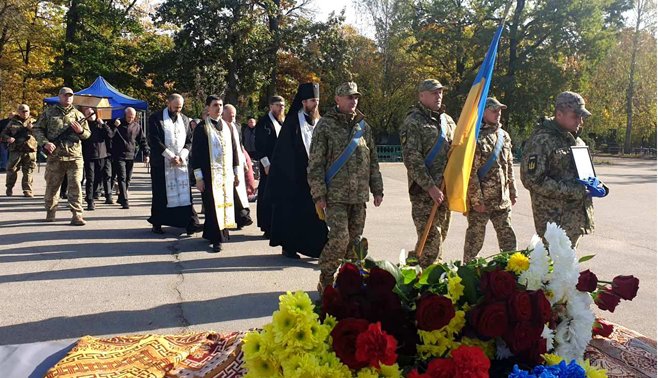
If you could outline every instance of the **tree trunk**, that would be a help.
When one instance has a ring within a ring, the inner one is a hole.
[[[64,85],[73,88],[74,84],[74,69],[72,60],[74,52],[73,46],[75,45],[76,39],[76,34],[79,23],[79,13],[78,8],[80,0],[71,0],[71,4],[66,15],[66,26],[65,37],[62,61],[63,67],[62,77],[64,81]]]
[[[639,38],[640,27],[644,5],[647,0],[637,0],[636,18],[637,16],[635,31],[633,39],[633,43],[629,76],[629,82],[626,97],[626,105],[627,121],[625,138],[624,143],[624,153],[628,154],[632,152],[631,136],[632,132],[633,101],[634,87],[634,77],[636,66],[637,47]]]
[[[269,30],[272,35],[272,42],[269,49],[268,54],[270,61],[271,68],[270,73],[270,79],[263,92],[264,98],[261,98],[261,107],[267,107],[270,98],[276,94],[277,87],[278,65],[278,52],[280,48],[281,41],[280,28],[279,28],[282,15],[281,4],[281,0],[273,0],[274,8],[268,10],[268,14]]]
[[[507,72],[505,76],[503,85],[504,91],[502,98],[504,103],[509,104],[513,103],[515,77],[518,61],[518,47],[520,43],[519,30],[521,22],[521,17],[527,0],[517,0],[515,9],[511,24],[510,23],[509,42],[509,55],[507,67]],[[503,112],[502,121],[504,124],[509,125],[509,116],[511,111]]]

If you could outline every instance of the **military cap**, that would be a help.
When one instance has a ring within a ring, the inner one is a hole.
[[[495,97],[488,97],[485,104],[485,108],[490,108],[494,110],[501,109],[507,109],[507,106],[498,101]]]
[[[580,94],[574,92],[566,91],[559,94],[556,98],[556,110],[571,110],[580,116],[584,117],[588,117],[592,114],[585,108],[585,102],[583,98]]]
[[[427,79],[425,80],[424,80],[419,84],[417,88],[418,92],[429,91],[433,91],[439,89],[446,89],[438,80],[434,79]]]
[[[65,94],[69,94],[73,95],[74,93],[72,89],[68,87],[62,87],[59,91],[59,95]]]
[[[29,111],[30,110],[28,105],[24,104],[20,104],[17,109],[18,113],[19,112]]]
[[[341,84],[336,88],[335,93],[336,96],[347,96],[354,95],[361,96],[361,92],[358,92],[358,88],[356,83],[349,81],[351,82],[346,82]]]

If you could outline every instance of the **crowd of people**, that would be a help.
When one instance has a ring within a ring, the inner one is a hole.
[[[276,95],[269,100],[269,111],[257,120],[250,117],[243,128],[236,123],[236,108],[216,95],[207,95],[203,117],[194,120],[183,114],[184,98],[179,94],[170,94],[165,108],[151,114],[144,133],[133,108],[126,108],[124,117],[109,123],[99,118],[94,109],[73,107],[73,90],[65,87],[59,91],[59,104],[49,108],[34,122],[26,105],[21,105],[0,134],[0,141],[9,145],[7,196],[12,196],[19,169],[23,172],[22,188],[25,196],[32,196],[32,177],[38,150],[47,153],[45,202],[47,222],[55,221],[60,189],[65,178],[72,225],[84,225],[81,183],[84,175],[87,210],[94,210],[99,187],[104,191],[106,203],[112,204],[112,186],[116,176],[119,194],[117,202],[125,209],[129,209],[129,186],[136,154],[139,149],[150,166],[151,190],[151,232],[164,234],[163,226],[183,228],[190,235],[202,231],[213,252],[220,252],[231,231],[253,224],[248,204],[257,197],[257,224],[272,247],[281,247],[282,256],[297,260],[302,255],[319,258],[320,276],[318,286],[320,293],[330,284],[342,259],[355,257],[353,244],[362,234],[366,218],[366,205],[372,195],[374,207],[383,204],[384,190],[372,128],[357,107],[362,95],[355,82],[346,82],[335,88],[334,105],[320,117],[320,96],[318,83],[301,83],[287,113],[285,99]],[[530,192],[536,231],[542,235],[548,221],[560,224],[576,247],[581,236],[593,230],[592,197],[604,197],[609,191],[601,182],[580,178],[570,148],[585,145],[578,136],[585,118],[590,115],[580,94],[565,91],[556,97],[554,116],[544,118],[526,143],[521,161],[521,182]],[[412,218],[418,234],[419,265],[424,268],[441,259],[442,245],[448,232],[451,214],[446,201],[444,175],[457,125],[441,106],[445,88],[437,79],[426,79],[417,86],[418,99],[399,128],[403,160],[408,176],[408,189]],[[492,97],[486,99],[468,189],[468,228],[465,235],[464,262],[476,258],[483,244],[486,225],[490,220],[496,230],[500,250],[516,250],[516,237],[511,224],[511,210],[519,197],[514,175],[511,137],[501,126],[501,112],[508,107]],[[202,194],[203,225],[193,206],[192,187]]]

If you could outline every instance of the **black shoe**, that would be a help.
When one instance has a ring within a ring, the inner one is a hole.
[[[93,211],[95,210],[95,206],[94,202],[88,202],[87,209],[89,211]]]
[[[114,204],[114,202],[110,196],[108,199],[107,197],[104,203],[107,204]]]
[[[123,210],[124,209],[128,209],[130,208],[128,202],[125,202],[121,204]]]
[[[93,195],[93,199],[96,200],[98,200],[100,197],[101,196],[97,193]]]
[[[282,250],[282,255],[285,257],[292,259],[300,259],[301,257],[295,252],[290,252],[286,250]]]
[[[210,253],[217,253],[221,251],[222,249],[222,247],[221,243],[213,243],[212,246],[212,252]]]
[[[195,232],[196,233],[203,231],[203,225],[197,224],[195,225],[191,225],[186,228],[187,234],[188,236],[192,236]]]
[[[164,234],[164,232],[161,226],[159,225],[153,225],[151,231],[152,233],[157,234]]]

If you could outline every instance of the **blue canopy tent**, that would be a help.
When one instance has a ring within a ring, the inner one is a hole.
[[[104,79],[102,76],[98,76],[91,86],[85,89],[75,92],[75,94],[84,94],[102,97],[107,97],[112,108],[112,118],[114,119],[123,117],[125,107],[133,107],[139,112],[146,112],[148,108],[148,103],[145,101],[138,100],[121,93]],[[44,99],[44,102],[49,105],[57,104],[59,102],[58,97],[50,97]],[[142,122],[144,122],[146,117],[142,117]]]

